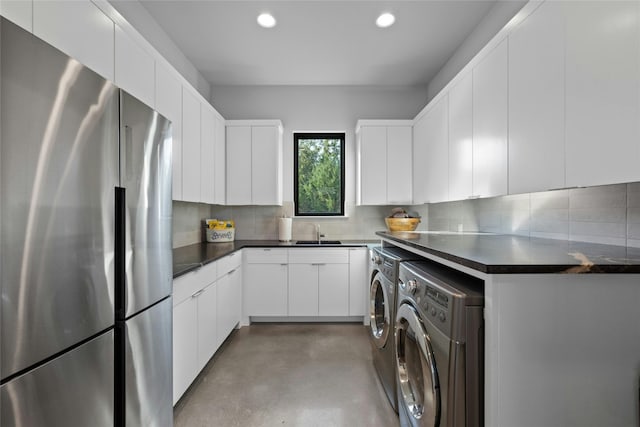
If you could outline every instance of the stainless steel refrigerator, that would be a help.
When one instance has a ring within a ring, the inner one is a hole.
[[[172,426],[172,355],[171,166],[170,122],[102,77],[6,20],[0,19],[0,367],[0,426]]]

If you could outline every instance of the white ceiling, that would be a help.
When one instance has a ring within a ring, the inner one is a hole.
[[[426,85],[435,75],[496,1],[472,0],[399,0],[385,1],[351,0],[344,1],[322,0],[247,1],[243,0],[141,0],[142,4],[186,56],[212,85]],[[386,29],[377,28],[374,23],[377,16],[386,10],[396,14],[396,25]],[[279,25],[272,29],[260,28],[256,22],[257,15],[266,11],[273,13]]]

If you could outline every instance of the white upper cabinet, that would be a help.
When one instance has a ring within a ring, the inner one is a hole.
[[[109,80],[114,81],[114,22],[89,0],[65,1],[47,0],[41,1],[33,1],[33,33],[37,36],[75,59]]]
[[[387,201],[386,193],[387,187],[387,157],[386,127],[382,126],[362,126],[358,132],[359,152],[359,189],[360,193],[359,204],[364,205],[385,205]]]
[[[411,125],[404,125],[400,126],[387,126],[387,204],[408,204],[412,203],[412,163],[410,159],[412,155],[412,129]]]
[[[226,144],[226,205],[282,205],[282,124],[278,121],[243,121],[227,121]]]
[[[265,126],[252,126],[252,155],[251,159],[252,181],[252,204],[257,205],[282,205],[282,127],[274,125],[267,125]]]
[[[251,186],[252,188],[251,171],[251,126],[231,126],[226,128],[226,163],[227,167],[226,188],[226,203],[229,205],[246,205],[251,204]]]
[[[200,202],[201,169],[200,171],[201,141],[201,135],[200,102],[196,95],[187,88],[183,86],[182,103],[182,155],[183,159],[182,190],[183,201]]]
[[[595,2],[564,2],[566,26],[566,183],[568,187],[606,184],[640,180],[640,140],[638,124],[639,114],[639,66],[638,3],[631,1],[599,1]]]
[[[531,15],[526,18],[509,36],[509,193],[524,193],[565,187],[565,154],[564,135],[565,111],[564,94],[565,88],[564,63],[564,21],[560,3],[552,2],[545,2]]]
[[[215,197],[215,110],[211,107],[205,104],[201,104],[201,134],[200,169],[201,173],[200,180],[200,202],[204,203],[213,204],[216,202]]]
[[[213,166],[214,170],[214,204],[218,204],[222,205],[226,203],[226,140],[225,121],[223,117],[216,113],[214,120],[214,162]]]
[[[177,73],[158,62],[155,70],[156,74],[155,85],[156,83],[156,92],[155,94],[157,111],[172,122],[172,166],[173,180],[172,184],[173,194],[173,200],[182,200],[182,87]]]
[[[426,169],[422,160],[427,158],[427,146],[426,142],[428,133],[426,116],[424,115],[416,119],[413,128],[413,145],[412,168],[412,173],[413,177],[412,181],[413,201],[414,204],[423,204],[427,202]]]
[[[32,26],[33,2],[29,0],[0,0],[0,15],[6,18],[17,25],[30,32],[32,32]]]
[[[357,137],[357,202],[361,205],[375,205],[404,204],[412,202],[412,169],[410,160],[412,155],[412,122],[405,120],[359,120],[356,131]]]
[[[449,137],[448,132],[448,95],[445,94],[437,101],[433,105],[425,115],[426,125],[426,139],[421,143],[426,143],[426,157],[422,159],[414,159],[419,163],[415,166],[425,168],[424,174],[426,189],[425,195],[426,201],[432,203],[446,201],[448,198],[448,141]]]
[[[508,112],[508,42],[504,39],[473,68],[473,196],[488,197],[507,194]]]
[[[415,121],[413,133],[413,204],[419,204],[443,201],[448,198],[448,102],[447,93],[434,101],[423,111]]]
[[[129,35],[121,28],[115,25],[115,84],[143,102],[149,106],[155,109],[155,62],[153,56],[145,50]]]
[[[448,95],[449,109],[449,153],[448,157],[449,163],[448,169],[449,181],[449,200],[458,200],[465,199],[473,195],[473,108],[472,104],[473,94],[473,86],[472,73],[468,72],[464,77],[451,88]]]

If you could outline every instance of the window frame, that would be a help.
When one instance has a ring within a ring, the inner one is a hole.
[[[296,217],[345,217],[345,189],[346,185],[345,180],[345,160],[346,132],[293,132],[293,153],[294,169],[293,173],[294,207]],[[328,212],[310,213],[300,212],[298,200],[299,196],[298,192],[299,186],[298,166],[299,142],[302,139],[336,139],[340,140],[340,179],[341,183],[340,187],[340,196],[341,200],[339,212]]]

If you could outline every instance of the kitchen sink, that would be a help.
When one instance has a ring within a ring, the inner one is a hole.
[[[340,245],[342,241],[334,240],[323,240],[319,241],[315,240],[298,240],[297,242],[296,240],[296,245]]]

